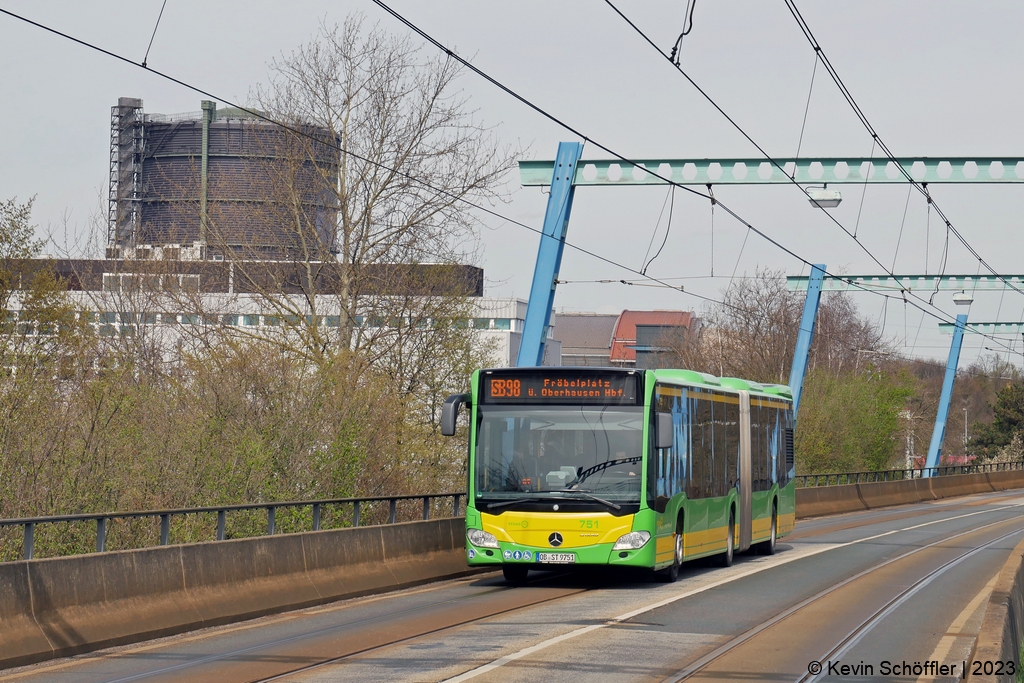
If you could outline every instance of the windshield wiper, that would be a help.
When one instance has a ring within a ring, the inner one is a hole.
[[[604,471],[610,467],[622,464],[639,464],[642,459],[640,455],[635,457],[615,459],[603,462],[581,471],[576,478],[570,485],[578,484],[594,474]]]
[[[571,490],[567,493],[579,494],[589,499],[607,506],[616,510],[620,510],[621,506],[617,504],[598,497],[587,491],[579,490]]]
[[[558,496],[539,496],[525,497],[494,502],[483,501],[488,510],[523,503],[573,500],[573,498],[560,495]],[[579,494],[591,500],[602,504],[616,510],[620,510],[621,506],[617,504],[598,497],[587,491],[575,490],[560,492],[561,493]]]
[[[550,500],[548,499],[550,498],[533,496],[534,497],[525,497],[494,502],[483,501],[486,505],[488,510],[495,508],[521,503]]]

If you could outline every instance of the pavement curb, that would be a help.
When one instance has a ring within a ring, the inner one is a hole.
[[[1020,647],[1024,634],[1024,541],[1021,541],[1013,550],[999,573],[988,603],[966,679],[974,683],[990,683],[1018,680],[1017,675],[980,674],[975,676],[970,674],[974,662],[1014,662],[1016,671],[1020,669]]]

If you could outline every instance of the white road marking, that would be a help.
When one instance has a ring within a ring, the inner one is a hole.
[[[757,566],[696,588],[688,590],[625,613],[608,620],[604,623],[581,628],[553,637],[500,658],[445,680],[440,683],[460,683],[477,677],[512,662],[540,651],[557,644],[618,623],[717,587],[775,567],[833,550],[843,548],[899,533],[915,530],[931,525],[1022,506],[1024,501],[987,510],[983,510],[906,527],[843,543],[833,544],[817,544],[805,552],[789,553],[783,556],[759,562]]]
[[[932,653],[925,661],[937,661],[945,664],[945,660],[957,638],[977,636],[965,635],[961,633],[966,623],[989,597],[999,576],[998,570],[993,577],[959,614],[952,622]],[[923,683],[936,680],[937,676],[931,675],[923,675],[918,679],[918,683]]]

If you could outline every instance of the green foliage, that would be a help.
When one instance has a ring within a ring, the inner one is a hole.
[[[1005,386],[996,395],[995,401],[992,406],[994,417],[992,423],[975,423],[973,429],[974,435],[969,442],[969,451],[986,459],[995,458],[1017,438],[1024,433],[1024,381],[1016,381]]]
[[[893,467],[897,459],[900,410],[914,391],[914,380],[904,371],[885,371],[869,368],[837,375],[822,369],[810,372],[805,383],[795,437],[798,471],[802,473],[879,470]]]
[[[464,447],[437,434],[438,403],[449,393],[465,389],[469,373],[482,362],[470,331],[448,326],[399,339],[395,346],[411,353],[370,356],[367,352],[339,348],[310,353],[290,336],[239,339],[217,326],[203,339],[184,339],[172,362],[157,341],[142,336],[98,337],[76,316],[65,285],[38,259],[10,296],[10,312],[0,331],[0,518],[108,511],[152,509],[457,490],[464,486]],[[94,545],[95,524],[41,526],[36,537],[37,556],[89,551]],[[114,522],[109,532],[109,549],[154,544],[160,532],[151,519]],[[172,519],[171,536],[177,542],[210,540],[216,528],[215,514]],[[265,532],[266,512],[230,513],[226,533],[233,538]],[[276,525],[283,531],[309,528],[312,522],[310,509],[280,510]],[[19,529],[0,530],[0,561],[16,558],[20,551]],[[324,508],[323,528],[351,524],[351,506]],[[31,240],[30,229],[0,229],[0,239]],[[363,523],[379,520],[388,508],[364,508]],[[0,253],[30,253],[17,245],[0,245]],[[145,310],[144,306],[121,301],[124,310]],[[27,216],[12,209],[7,212],[27,225]],[[400,517],[419,512],[402,508]]]

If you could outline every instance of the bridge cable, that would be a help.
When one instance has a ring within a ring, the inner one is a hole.
[[[711,196],[665,177],[599,142],[507,86],[440,42],[431,35],[381,0],[372,0],[375,4],[430,44],[480,77],[542,116],[629,166],[639,169],[664,182],[705,199],[712,200]],[[752,224],[727,205],[716,199],[717,204],[733,218],[780,250],[809,267],[812,263]],[[917,304],[912,304],[925,314],[945,322],[954,321],[954,317],[936,307],[937,313],[927,311]],[[718,105],[705,94],[715,107],[763,153],[767,155]],[[889,295],[869,289],[848,280],[848,286],[885,297]],[[874,261],[884,269],[884,265],[868,250],[862,247]],[[848,234],[853,235],[833,217],[825,212],[838,225]],[[605,1],[628,22],[634,25],[612,5],[610,0]],[[841,276],[826,271],[825,275],[842,280]],[[664,56],[660,49],[647,38],[648,42]],[[923,299],[911,293],[912,297],[924,303]],[[770,160],[778,166],[777,162],[769,156]],[[680,68],[680,73],[689,78]],[[690,79],[696,88],[700,88]]]
[[[880,137],[825,54],[793,0],[783,0],[793,16],[808,42],[820,57],[824,66],[857,117],[887,158],[906,179],[910,183],[931,201],[925,184],[919,183],[899,161]],[[1024,295],[1024,291],[995,271],[956,228],[939,206],[935,204],[936,213],[946,224],[947,228],[975,258],[979,260],[990,273],[1004,282],[1003,284]]]
[[[127,57],[0,7],[0,13],[135,67],[142,68],[163,79],[243,111],[256,118],[276,125],[295,134],[323,144],[321,139],[294,126],[276,120],[259,111],[245,107],[238,103],[164,72],[147,67]],[[636,168],[643,168],[639,164],[590,139],[486,74],[455,53],[449,50],[382,2],[373,1],[426,40],[469,69],[544,116],[625,163]],[[544,235],[542,230],[502,214],[486,206],[478,204],[398,169],[334,145],[327,145],[356,159],[375,166],[499,219],[539,235]],[[718,202],[726,212],[747,228],[806,266],[811,263],[751,224],[726,205]],[[647,274],[642,274],[647,280],[707,302],[721,305],[737,310],[742,310],[724,301],[690,291]],[[639,270],[564,240],[565,245],[580,253],[640,276]],[[711,198],[698,191],[665,178],[644,168],[652,175],[669,184],[706,199]],[[939,309],[937,313],[926,310],[914,302],[910,304],[922,311],[922,318],[927,315],[943,323],[949,316]],[[853,282],[848,282],[851,287],[886,297],[890,295],[868,289]],[[991,335],[982,334],[993,342],[1005,346],[1001,340]],[[840,279],[842,277],[826,272],[831,277]]]
[[[817,208],[853,240],[869,258],[898,283],[899,279],[892,270],[887,268],[871,250],[865,245],[840,221],[810,198],[807,188],[795,180],[795,171],[793,175],[786,172],[782,165],[761,146],[686,72],[673,62],[675,68],[730,124],[794,185],[799,188],[812,203]],[[641,29],[610,0],[605,0],[606,4],[664,58],[669,58],[645,32]],[[948,319],[952,317],[923,298],[910,292],[910,296],[925,305],[935,308]],[[752,230],[792,255],[789,251],[764,235],[757,229],[750,226]],[[742,222],[727,206],[723,205],[724,209]],[[826,271],[826,275],[833,277],[837,276]],[[910,303],[919,309],[917,304]],[[381,4],[378,0],[374,0],[377,4]],[[663,180],[659,175],[651,173]],[[700,192],[692,191],[702,196]],[[805,265],[811,265],[805,260]],[[905,288],[900,290],[906,292]]]

